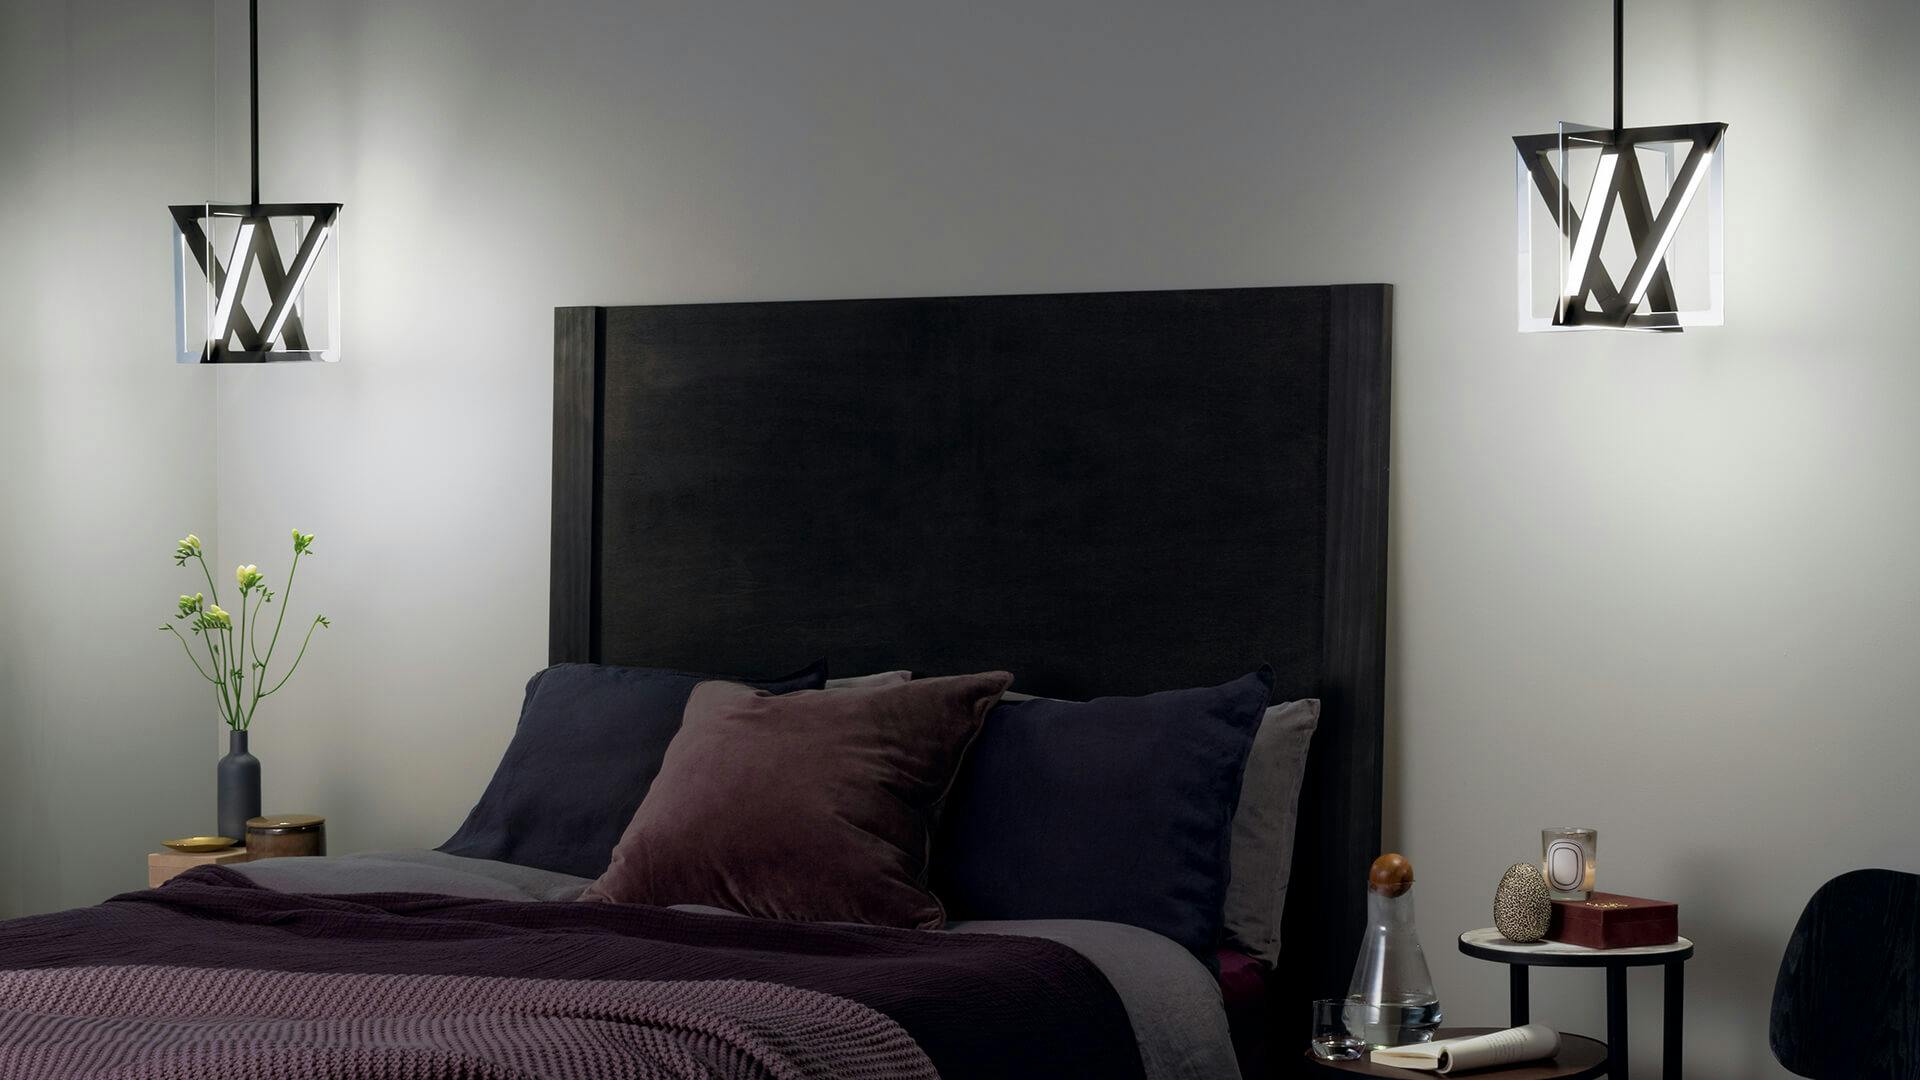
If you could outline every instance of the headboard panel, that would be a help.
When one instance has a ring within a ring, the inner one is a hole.
[[[1303,996],[1342,992],[1363,918],[1365,868],[1379,847],[1384,670],[1390,287],[1351,286],[558,309],[557,313],[551,658],[772,674],[826,654],[839,675],[902,667],[935,674],[1008,668],[1024,691],[1070,698],[1216,684],[1271,662],[1278,699],[1320,695],[1326,711],[1312,748],[1286,930],[1287,1026],[1304,1021]]]

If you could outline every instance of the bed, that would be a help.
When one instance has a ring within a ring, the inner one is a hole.
[[[917,679],[1005,669],[1020,692],[1068,701],[1212,685],[1268,664],[1272,699],[1320,701],[1303,776],[1277,963],[1184,948],[1142,927],[1091,919],[956,919],[940,931],[747,918],[713,905],[580,904],[590,877],[442,850],[210,867],[104,905],[0,924],[0,999],[17,1019],[0,1027],[0,1058],[60,1075],[79,1066],[215,1075],[235,1065],[233,1031],[249,1032],[247,1052],[281,1070],[447,1068],[448,1060],[519,1061],[497,1075],[589,1075],[616,1067],[644,1075],[1102,1075],[1162,1078],[1290,1074],[1310,999],[1343,991],[1363,920],[1366,867],[1379,848],[1384,671],[1390,288],[1354,286],[578,308],[556,311],[550,663],[760,673],[824,657],[834,673],[910,670]],[[187,1015],[150,1016],[153,1000],[193,1003]],[[90,1019],[45,1019],[81,1000]],[[234,999],[284,1004],[230,1015]]]

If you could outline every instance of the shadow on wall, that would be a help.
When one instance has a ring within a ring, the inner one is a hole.
[[[1679,869],[1672,892],[1688,899],[1682,906],[1682,933],[1688,930],[1687,909],[1715,912],[1711,923],[1699,925],[1695,961],[1688,965],[1686,999],[1689,1029],[1740,1031],[1744,1037],[1731,1045],[1716,1046],[1711,1064],[1690,1071],[1689,1075],[1738,1080],[1779,1072],[1767,1044],[1767,1017],[1764,1002],[1769,1000],[1787,938],[1776,928],[1769,928],[1757,912],[1744,917],[1740,912],[1753,912],[1739,884],[1751,878],[1735,860],[1714,855],[1711,848],[1701,847]],[[1710,954],[1712,963],[1697,962]],[[1757,1016],[1753,1008],[1756,1002],[1762,1003]],[[1702,1057],[1696,1050],[1691,1056],[1697,1061]]]

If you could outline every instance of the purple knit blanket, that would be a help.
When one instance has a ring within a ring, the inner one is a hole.
[[[938,1080],[931,1063],[900,1026],[873,1010],[840,997],[763,982],[729,981],[681,982],[548,980],[438,975],[323,974],[149,966],[0,971],[0,1075],[23,1080],[122,1077],[222,1080],[232,1077],[326,1077],[351,1080],[421,1077],[587,1079],[618,1076],[658,1080],[861,1080]]]
[[[157,889],[129,893],[92,907],[0,922],[0,971],[113,967],[194,968],[234,978],[253,973],[383,976],[453,976],[542,981],[558,986],[698,983],[770,984],[842,999],[879,1013],[905,1031],[945,1080],[1047,1078],[1071,1075],[1137,1080],[1143,1072],[1125,1007],[1100,971],[1071,948],[1043,939],[785,922],[684,912],[638,905],[494,901],[419,894],[306,895],[275,892],[218,866],[196,868]],[[73,1034],[78,1044],[112,1042],[114,1024],[185,1024],[169,994],[150,997],[139,1020],[109,1019]],[[190,1021],[215,1034],[247,1018],[230,1012]],[[493,1075],[450,1068],[418,1075]]]

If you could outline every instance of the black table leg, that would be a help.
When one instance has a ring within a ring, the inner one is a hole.
[[[1519,1027],[1529,1023],[1530,1010],[1529,977],[1527,965],[1510,964],[1510,1026]]]
[[[1607,971],[1608,1080],[1627,1080],[1629,1073],[1627,970],[1624,966],[1608,966]]]
[[[1663,1080],[1679,1080],[1683,1075],[1683,1022],[1684,962],[1675,961],[1665,964],[1663,1043]]]

